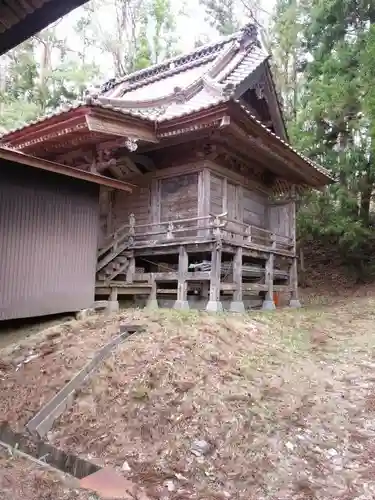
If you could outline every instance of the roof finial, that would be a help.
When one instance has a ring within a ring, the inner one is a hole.
[[[258,27],[253,22],[249,22],[241,29],[242,35],[240,41],[240,43],[243,48],[247,48],[249,46],[254,44],[259,46],[260,44],[258,37]]]

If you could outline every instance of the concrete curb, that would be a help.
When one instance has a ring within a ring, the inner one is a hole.
[[[90,362],[79,372],[43,407],[38,412],[26,425],[26,429],[35,437],[42,438],[50,431],[56,419],[62,415],[64,411],[70,408],[73,404],[76,391],[82,387],[91,377],[100,364],[112,353],[113,349],[123,342],[133,334],[142,330],[141,326],[131,325],[124,325],[119,327],[121,333],[98,351]]]
[[[36,463],[75,477],[75,478],[80,479],[101,469],[101,467],[73,454],[66,453],[62,450],[58,449],[47,443],[34,439],[26,434],[16,433],[11,429],[8,423],[5,422],[0,425],[0,446],[8,449],[11,453],[18,454],[35,462]]]

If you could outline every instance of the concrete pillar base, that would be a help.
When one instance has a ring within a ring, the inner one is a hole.
[[[116,300],[112,301],[108,301],[106,309],[106,313],[109,314],[115,313],[119,312],[119,302]]]
[[[158,309],[159,307],[157,299],[149,299],[147,303],[146,308],[151,310]]]
[[[208,312],[221,312],[223,311],[223,307],[221,302],[219,301],[210,301],[207,303],[206,310]]]
[[[291,299],[289,303],[289,307],[294,308],[300,308],[302,307],[301,302],[297,299]]]
[[[276,306],[273,300],[264,300],[262,306],[262,310],[271,311],[276,309]]]
[[[75,319],[79,321],[83,321],[87,319],[88,317],[93,315],[95,312],[94,308],[90,309],[84,309],[77,312],[76,311],[75,318]],[[107,307],[107,303],[106,301],[105,307]]]
[[[230,304],[230,312],[239,313],[244,313],[245,311],[245,307],[243,301],[232,301]]]
[[[176,300],[173,307],[177,310],[189,310],[190,308],[189,304],[187,300]]]

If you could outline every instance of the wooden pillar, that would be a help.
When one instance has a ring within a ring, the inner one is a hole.
[[[241,313],[245,312],[242,293],[242,271],[243,267],[242,256],[243,252],[242,247],[238,247],[234,255],[233,262],[233,282],[236,287],[233,295],[233,299],[230,305],[230,311],[233,312]]]
[[[203,281],[201,285],[201,297],[205,299],[209,299],[209,293],[210,285],[209,281]]]
[[[289,304],[290,307],[297,308],[301,307],[301,304],[299,300],[298,287],[298,276],[297,261],[297,257],[294,257],[290,266],[289,277],[289,282],[291,293],[291,298]]]
[[[206,167],[199,173],[198,182],[198,209],[197,211],[198,217],[208,217],[210,213],[210,172]],[[198,237],[208,237],[210,233],[210,229],[208,228],[209,220],[198,220],[198,227],[204,227],[207,229],[200,229],[198,232]]]
[[[187,286],[186,275],[188,271],[188,254],[185,247],[181,245],[179,248],[178,278],[177,289],[177,299],[174,305],[174,309],[189,309],[189,306],[187,298]]]
[[[129,283],[133,283],[133,280],[135,272],[135,258],[133,254],[129,259],[129,263],[126,274],[126,282]]]
[[[106,311],[108,313],[115,313],[119,311],[118,292],[118,288],[114,287],[110,289],[112,290],[111,291]]]
[[[265,271],[265,283],[267,287],[266,296],[262,306],[262,310],[274,310],[276,307],[274,301],[273,293],[274,277],[274,254],[272,250],[271,251],[266,262]],[[272,234],[272,247],[275,248],[275,238]]]
[[[108,300],[113,301],[117,301],[118,299],[118,289],[116,287],[112,287],[110,295],[110,299]]]
[[[161,205],[161,187],[159,179],[152,179],[151,185],[150,198],[150,213],[151,211],[150,217],[153,230],[157,230],[160,228],[156,223],[160,223]]]
[[[292,186],[291,195],[292,199],[290,205],[290,233],[292,238],[293,246],[293,257],[289,273],[289,283],[291,291],[291,296],[289,306],[296,308],[302,307],[298,296],[298,273],[297,260],[296,237],[296,195],[295,186]]]
[[[220,291],[221,269],[221,261],[222,253],[220,244],[217,244],[212,251],[211,262],[211,272],[210,285],[209,300],[207,304],[206,310],[210,312],[219,312],[223,310],[222,304],[220,301]]]
[[[150,282],[151,286],[150,294],[148,299],[147,306],[148,309],[158,309],[157,292],[157,284],[153,274],[151,272],[151,278]]]

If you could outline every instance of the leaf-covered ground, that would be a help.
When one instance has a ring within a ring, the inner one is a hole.
[[[110,339],[118,334],[118,323],[112,319],[104,317],[94,317],[83,321],[68,321],[40,331],[34,335],[28,337],[20,338],[19,331],[15,330],[14,335],[16,342],[0,349],[0,421],[6,421],[12,426],[14,430],[21,431],[25,425],[44,404],[51,398],[86,364],[99,348],[106,344]],[[8,334],[8,341],[12,336]]]
[[[1,448],[0,451],[0,500],[91,500],[89,493],[79,489],[72,479],[66,476],[39,465],[27,459],[16,456],[12,456],[8,452]]]
[[[242,316],[222,315],[214,316],[196,312],[155,311],[130,311],[121,313],[116,321],[130,320],[146,325],[147,333],[137,335],[118,349],[78,397],[74,406],[58,422],[49,437],[56,444],[99,462],[116,466],[128,477],[145,487],[150,498],[170,500],[197,499],[203,500],[226,499],[256,500],[305,499],[369,500],[375,497],[375,301],[369,297],[354,300],[346,299],[330,306],[309,307],[298,311],[285,309],[270,313],[255,313]]]

